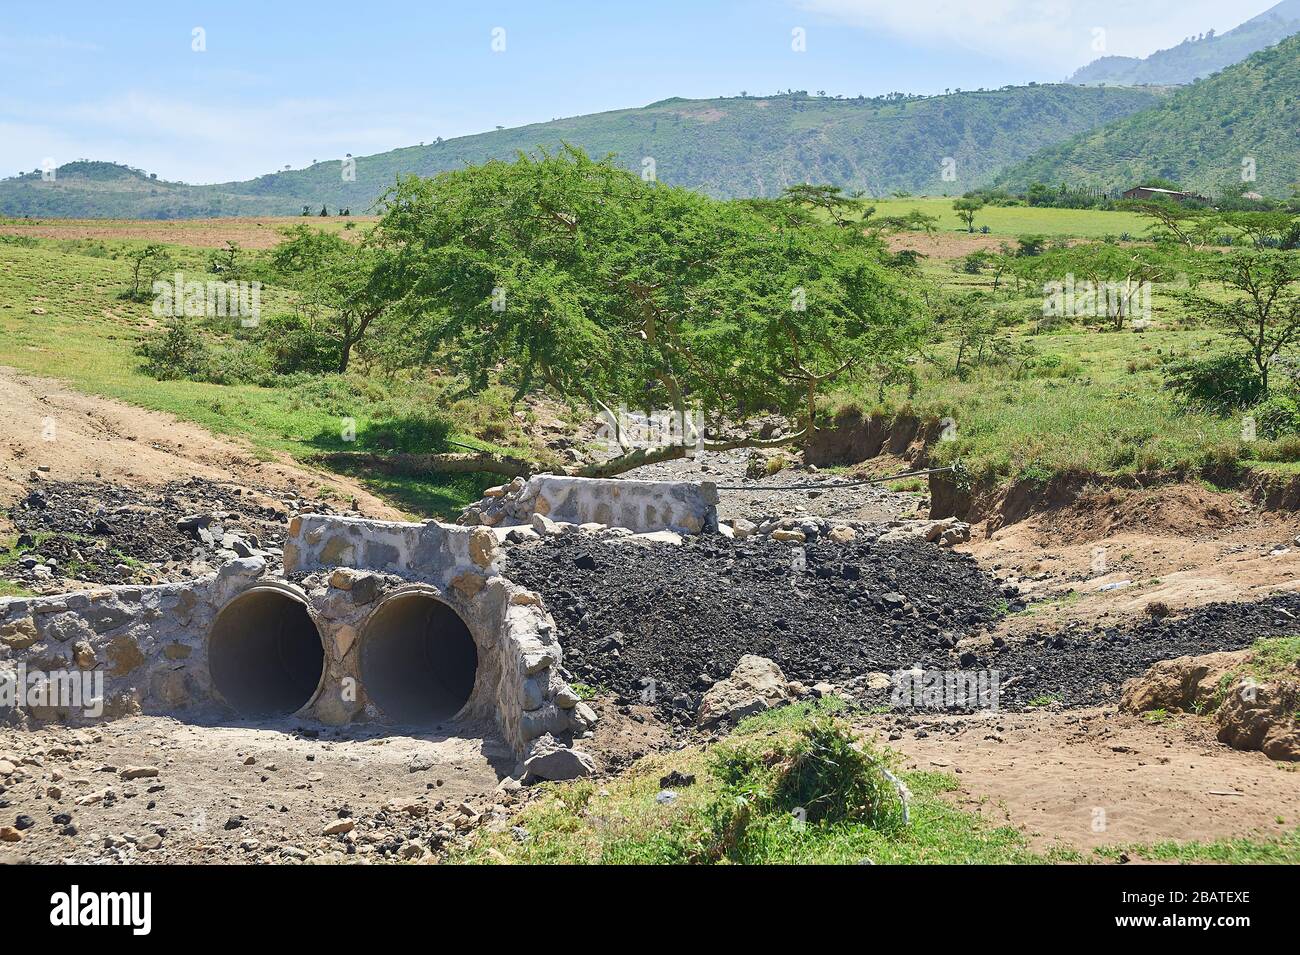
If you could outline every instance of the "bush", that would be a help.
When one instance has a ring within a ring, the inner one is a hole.
[[[135,350],[136,354],[144,359],[143,370],[151,376],[160,380],[170,380],[198,377],[206,371],[209,356],[205,342],[199,333],[183,318],[175,318],[168,321],[164,329],[142,340]]]
[[[1165,369],[1165,386],[1175,392],[1183,403],[1195,409],[1224,414],[1248,408],[1259,402],[1264,394],[1258,372],[1248,355],[1240,353],[1226,353],[1202,359],[1184,359],[1167,362]]]
[[[1274,439],[1300,434],[1300,401],[1296,395],[1274,392],[1265,400],[1250,410],[1255,420],[1257,436]]]
[[[194,379],[222,385],[251,384],[267,387],[276,387],[282,383],[282,378],[270,365],[266,355],[259,347],[245,343],[238,343],[232,348],[209,351],[205,365],[193,375]]]
[[[795,736],[761,744],[750,742],[720,746],[711,754],[710,769],[722,783],[721,791],[705,811],[709,831],[701,841],[702,861],[758,861],[768,856],[770,844],[788,837],[791,826],[846,823],[866,825],[879,831],[894,831],[902,824],[902,807],[898,791],[886,774],[887,758],[856,739],[846,724],[827,716],[804,723]]]
[[[277,374],[327,374],[337,371],[340,359],[338,345],[298,314],[281,314],[271,316],[261,323],[260,343],[268,356],[270,366]]]
[[[360,449],[408,453],[439,453],[447,450],[446,440],[452,429],[449,421],[441,416],[424,412],[414,412],[374,422],[364,427],[357,435],[357,445]]]

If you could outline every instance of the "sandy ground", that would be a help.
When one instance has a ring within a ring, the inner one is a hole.
[[[1213,721],[1189,715],[1172,717],[1159,724],[1107,708],[920,719],[916,728],[894,729],[894,717],[871,717],[861,724],[884,742],[892,732],[901,737],[886,744],[904,754],[906,767],[954,773],[962,785],[953,802],[996,823],[1021,829],[1039,850],[1058,844],[1086,851],[1098,846],[1279,835],[1300,826],[1300,767],[1272,761],[1258,752],[1237,752],[1215,740]]]
[[[139,716],[81,729],[50,727],[34,732],[0,731],[0,783],[4,784],[2,819],[7,826],[26,814],[33,822],[18,843],[0,843],[0,857],[37,862],[214,862],[382,861],[381,847],[411,844],[410,858],[430,857],[442,841],[437,830],[471,818],[462,805],[478,816],[504,815],[514,796],[496,788],[516,764],[513,754],[488,725],[457,726],[451,735],[413,735],[356,728],[337,730],[293,722],[252,725],[192,725],[167,717]],[[355,822],[351,831],[325,835],[325,829],[344,818]],[[130,768],[157,769],[157,774],[130,779]],[[396,799],[403,808],[384,811]],[[404,858],[399,847],[390,858]]]
[[[99,397],[85,395],[60,382],[21,374],[0,366],[0,390],[3,412],[0,416],[0,508],[24,492],[33,472],[46,479],[69,481],[99,480],[120,485],[158,485],[195,476],[246,486],[253,490],[294,487],[308,491],[324,482],[357,500],[357,509],[371,517],[399,520],[401,513],[344,476],[313,471],[286,460],[260,462],[246,446],[170,416]]]
[[[1300,589],[1300,519],[1292,512],[1266,511],[1240,495],[1184,486],[1110,495],[1115,499],[1061,512],[1049,512],[990,532],[977,525],[971,543],[960,548],[974,554],[988,570],[1017,585],[1034,602],[1027,612],[1009,617],[1001,631],[1006,636],[1033,629],[1057,629],[1072,623],[1112,623],[1143,616],[1154,601],[1176,611],[1219,601],[1256,601],[1276,593]]]

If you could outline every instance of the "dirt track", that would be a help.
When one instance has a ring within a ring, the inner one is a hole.
[[[395,519],[402,515],[356,482],[340,475],[318,473],[286,460],[260,462],[247,447],[166,415],[96,396],[85,395],[60,382],[21,374],[10,368],[0,367],[0,394],[4,394],[0,428],[0,508],[25,493],[35,471],[38,479],[74,482],[96,480],[119,485],[160,485],[196,476],[256,490],[296,488],[307,494],[324,482],[357,499],[359,511],[376,518]]]

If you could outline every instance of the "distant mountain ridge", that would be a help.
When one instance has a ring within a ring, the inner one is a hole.
[[[997,186],[1018,191],[1035,182],[1110,189],[1131,187],[1156,177],[1178,182],[1182,188],[1214,196],[1248,190],[1283,199],[1300,187],[1300,35],[1294,35],[1206,79],[1171,93],[1158,107],[1128,116],[1048,148],[999,175]]]
[[[1222,34],[1217,34],[1212,30],[1196,38],[1190,38],[1175,47],[1158,51],[1145,58],[1114,56],[1103,57],[1081,68],[1070,77],[1067,82],[1086,85],[1185,85],[1215,73],[1300,31],[1300,0],[1284,0],[1268,10]]]
[[[1030,157],[1035,150],[1157,104],[1164,92],[1156,89],[1093,88],[1066,84],[1035,85],[925,97],[834,98],[797,93],[698,100],[672,98],[642,107],[576,117],[462,137],[355,158],[355,181],[346,179],[340,159],[238,182],[195,185],[163,181],[121,165],[82,161],[57,168],[53,182],[35,172],[0,181],[0,214],[63,217],[169,218],[248,215],[289,215],[345,208],[362,215],[402,173],[426,175],[567,142],[598,156],[615,153],[620,163],[638,173],[652,172],[659,180],[725,198],[779,195],[786,185],[827,182],[879,196],[901,191],[923,194],[957,194],[989,184],[1006,167]]]

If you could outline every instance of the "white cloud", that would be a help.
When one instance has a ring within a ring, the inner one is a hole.
[[[959,49],[1045,70],[1051,79],[1062,78],[1085,63],[1103,55],[1145,56],[1212,28],[1221,33],[1271,7],[1277,0],[1240,0],[1230,5],[1218,0],[906,0],[793,0],[795,8],[871,32],[879,31],[931,49]],[[1103,30],[1104,50],[1095,49],[1096,30]]]

